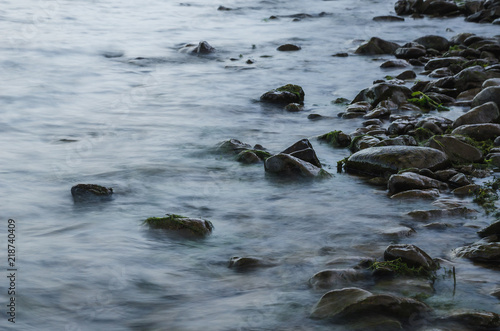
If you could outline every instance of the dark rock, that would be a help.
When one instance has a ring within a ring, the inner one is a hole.
[[[368,102],[374,107],[380,102],[385,100],[389,100],[398,105],[406,103],[407,99],[411,98],[412,91],[408,88],[404,86],[397,85],[386,83],[381,83],[372,86],[359,92],[357,96],[354,98],[353,103],[364,101]]]
[[[426,55],[427,51],[424,49],[416,47],[403,47],[396,49],[394,52],[395,57],[399,59],[417,59],[421,57]]]
[[[448,67],[452,65],[459,65],[464,63],[468,60],[462,57],[446,57],[444,58],[439,58],[433,59],[427,62],[424,68],[426,70],[434,70],[439,68]]]
[[[367,135],[363,135],[365,136],[361,136],[358,138],[353,139],[349,147],[352,152],[355,153],[361,150],[363,150],[372,147],[376,145],[380,142],[380,138],[373,136]]]
[[[478,231],[479,236],[482,238],[488,237],[494,235],[500,237],[500,221],[496,221],[488,226],[483,228]]]
[[[337,53],[331,56],[338,57],[348,57],[349,55],[349,54],[344,52],[341,52]]]
[[[367,55],[388,54],[393,54],[396,49],[400,47],[398,44],[381,39],[376,37],[372,37],[369,41],[362,45],[358,47],[358,49],[354,52],[357,54]]]
[[[450,2],[442,0],[436,0],[438,1],[433,1],[429,2],[427,6],[423,12],[426,15],[437,16],[441,17],[442,16],[456,16],[460,14],[460,11],[458,7],[454,2]]]
[[[326,177],[328,173],[320,168],[315,166],[296,157],[286,154],[282,154],[280,153],[269,158],[264,162],[265,170],[270,173],[274,173],[283,175],[292,176],[298,175],[304,177]]]
[[[265,261],[259,258],[251,257],[238,257],[236,256],[231,258],[228,264],[228,268],[233,268],[238,270],[241,271],[252,270],[250,269],[260,268],[271,267],[275,265],[275,264],[268,261]]]
[[[301,49],[301,47],[293,44],[285,44],[280,46],[276,49],[279,51],[297,51]]]
[[[209,44],[209,43],[205,41],[201,41],[198,45],[188,44],[181,48],[179,51],[184,53],[199,54],[208,54],[213,53],[217,50]]]
[[[438,218],[449,217],[455,217],[459,216],[462,217],[466,217],[472,214],[477,212],[477,211],[463,207],[452,207],[454,208],[443,209],[421,210],[416,210],[406,213],[411,217],[418,220],[425,220]]]
[[[440,68],[436,69],[429,74],[428,76],[434,78],[439,78],[448,77],[453,75],[453,73],[449,68],[445,67],[444,68]]]
[[[404,18],[396,16],[392,16],[388,15],[390,16],[377,16],[373,18],[374,21],[381,22],[399,22],[404,21]]]
[[[484,89],[479,93],[475,97],[472,102],[472,107],[475,107],[491,101],[496,103],[497,107],[500,107],[500,86],[491,86]]]
[[[261,101],[280,104],[303,103],[305,94],[301,86],[291,84],[287,84],[278,88],[265,93],[260,97]]]
[[[91,184],[77,184],[71,188],[71,193],[75,202],[83,202],[102,201],[111,199],[113,193],[113,189],[104,187],[99,185]]]
[[[500,115],[499,110],[497,106],[494,102],[487,102],[470,110],[466,113],[455,120],[451,128],[456,128],[462,125],[477,124],[495,122],[499,119]]]
[[[319,140],[325,141],[330,144],[334,147],[339,147],[343,148],[348,147],[351,143],[351,137],[341,131],[333,131],[318,137]]]
[[[460,187],[458,187],[451,192],[457,196],[472,196],[479,191],[481,187],[479,185],[473,184],[469,184],[471,185],[467,185]]]
[[[435,136],[430,139],[426,145],[426,146],[440,150],[446,154],[451,162],[458,163],[468,163],[479,162],[482,160],[483,156],[482,152],[477,148],[453,136],[447,135],[441,136]]]
[[[365,173],[377,176],[385,174],[386,172],[395,173],[403,169],[414,168],[422,169],[427,168],[434,170],[445,168],[449,161],[445,153],[432,148],[411,146],[385,146],[381,147],[375,147],[362,150],[350,156],[346,163],[345,167],[347,171]]]
[[[484,89],[491,86],[500,86],[500,78],[490,78],[492,79],[487,79],[487,80],[483,82],[482,88]]]
[[[444,183],[439,181],[422,175],[410,172],[406,172],[404,173],[391,175],[388,182],[388,189],[391,194],[395,194],[404,191],[418,189],[420,190],[425,189],[430,189],[435,188],[441,190],[445,190],[449,187]]]
[[[291,112],[298,112],[303,110],[304,109],[302,105],[297,103],[291,103],[286,106],[285,105],[285,110]]]
[[[461,330],[465,327],[469,330],[497,330],[500,326],[500,315],[492,312],[480,311],[459,310],[454,312],[447,316],[438,318],[439,322],[444,322],[448,328],[451,327],[455,330]]]
[[[452,131],[452,135],[462,135],[470,137],[476,140],[482,141],[490,139],[494,140],[496,138],[500,135],[500,125],[491,123],[486,123],[482,124],[463,125],[456,128]]]
[[[205,236],[211,233],[213,229],[213,226],[211,222],[203,219],[194,218],[190,218],[183,216],[168,213],[166,217],[152,217],[145,220],[144,223],[155,229],[162,229],[176,232],[183,235],[200,237],[201,236]]]
[[[460,100],[466,101],[470,101],[470,105],[471,104],[473,99],[481,90],[481,88],[474,88],[462,92],[456,97],[457,101],[462,101]]]
[[[447,39],[443,37],[439,36],[432,35],[429,35],[422,37],[415,40],[413,41],[419,44],[424,46],[427,49],[434,49],[440,51],[447,51],[449,48],[449,43]]]
[[[484,67],[477,65],[470,67],[464,69],[454,76],[455,80],[455,87],[462,91],[465,90],[481,87],[484,81],[491,77],[490,76],[489,73],[485,72]]]
[[[402,135],[394,138],[388,138],[381,141],[375,145],[376,147],[383,146],[418,146],[418,144],[416,140],[411,136],[406,135]]]
[[[397,227],[396,227],[384,230],[382,233],[385,236],[398,238],[402,238],[409,237],[417,232],[413,229],[405,226],[399,226]]]
[[[217,147],[217,152],[227,154],[238,154],[244,151],[252,149],[252,146],[248,144],[242,142],[236,139],[231,139],[220,143]]]
[[[402,67],[406,67],[410,65],[406,60],[388,60],[380,65],[381,68],[385,68]]]
[[[411,80],[416,78],[417,76],[415,72],[411,70],[406,70],[408,71],[405,71],[396,76],[396,79],[405,80]]]
[[[459,173],[457,174],[451,178],[449,180],[450,185],[454,186],[455,187],[462,187],[467,186],[472,184],[472,183],[463,173]]]
[[[319,301],[315,306],[311,314],[311,318],[323,319],[337,316],[350,306],[363,300],[373,295],[372,293],[362,289],[356,288],[343,288],[345,289],[332,290],[323,295]]]
[[[439,190],[435,189],[430,189],[424,190],[414,189],[412,190],[404,191],[393,195],[389,198],[394,199],[422,199],[435,200],[438,196],[439,198]]]
[[[233,9],[228,7],[227,7],[220,5],[222,6],[219,6],[217,10],[220,11],[230,11]]]
[[[408,244],[394,244],[387,247],[384,253],[384,261],[392,261],[400,258],[401,260],[409,266],[416,267],[422,267],[426,270],[436,270],[439,266],[429,255],[418,247],[414,245]]]
[[[317,167],[321,168],[321,164],[311,144],[308,139],[302,139],[286,149],[280,153],[285,154],[289,154],[313,165]]]

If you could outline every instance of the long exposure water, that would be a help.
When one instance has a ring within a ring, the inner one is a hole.
[[[17,313],[15,326],[7,322],[7,252],[2,253],[1,328],[32,330],[331,330],[330,322],[309,319],[310,310],[325,291],[308,287],[308,279],[335,258],[358,256],[381,258],[387,245],[394,242],[416,244],[432,256],[452,260],[451,250],[476,240],[475,228],[461,225],[483,226],[491,221],[480,212],[476,218],[446,220],[457,226],[445,231],[428,230],[404,215],[412,209],[432,208],[429,202],[390,200],[384,189],[367,185],[362,177],[336,173],[336,164],[350,152],[321,144],[313,137],[339,128],[352,133],[362,120],[343,120],[335,116],[344,107],[330,102],[341,96],[350,99],[373,81],[400,72],[379,68],[383,57],[352,55],[353,49],[373,35],[402,44],[431,33],[449,38],[464,31],[491,36],[500,32],[498,27],[463,22],[463,18],[406,20],[402,22],[374,22],[373,16],[393,14],[393,1],[345,0],[190,1],[44,0],[1,1],[0,14],[0,110],[1,245],[7,247],[7,219],[16,219]],[[324,181],[289,181],[266,176],[263,165],[244,165],[213,152],[217,143],[232,138],[263,146],[276,153],[303,138],[310,138],[319,158],[334,177]],[[457,258],[457,289],[449,278],[435,281],[435,293],[424,301],[435,309],[469,308],[500,312],[499,300],[488,294],[497,284],[498,272]],[[210,219],[215,227],[213,234],[202,241],[171,237],[141,225],[145,218],[173,213]],[[304,112],[292,113],[258,102],[261,93],[288,83],[301,85],[306,92]],[[114,188],[114,199],[100,204],[74,204],[69,188],[78,183],[94,183]],[[232,256],[252,256],[275,262],[274,266],[241,273],[227,267]],[[198,57],[177,51],[185,44],[207,40],[218,52]],[[408,238],[387,237],[382,233],[402,224],[415,228],[418,233]],[[299,52],[279,52],[275,49],[286,42],[302,46]],[[290,17],[268,19],[273,15],[288,15],[302,13],[314,15],[297,21]],[[306,119],[311,112],[333,117],[318,122]],[[455,119],[464,109],[454,107],[446,116]],[[337,52],[350,52],[348,58],[332,57]],[[232,11],[216,10],[222,4]],[[370,282],[361,285],[376,291]]]

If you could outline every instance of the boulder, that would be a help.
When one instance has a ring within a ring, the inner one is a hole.
[[[445,38],[440,36],[430,35],[426,35],[415,40],[413,41],[417,43],[424,46],[427,49],[434,49],[440,51],[446,51],[448,50],[450,45],[448,40]]]
[[[303,103],[305,94],[301,86],[290,84],[288,84],[267,92],[263,94],[260,98],[261,101],[272,103],[282,104],[299,103]]]
[[[229,139],[229,140],[221,142],[216,148],[217,152],[227,154],[238,154],[246,150],[252,149],[252,146],[248,144],[242,142],[236,139]]]
[[[379,66],[382,68],[401,68],[406,67],[410,65],[406,60],[389,60],[384,62]]]
[[[494,235],[500,237],[500,221],[497,221],[483,228],[478,231],[478,235],[482,238],[488,237]]]
[[[419,190],[426,189],[434,189],[445,190],[448,188],[447,184],[431,178],[416,173],[410,172],[406,172],[404,173],[391,175],[388,182],[388,189],[390,194],[395,194],[404,191],[419,189]]]
[[[307,139],[302,139],[294,144],[283,151],[281,153],[290,155],[296,157],[317,167],[321,168],[321,164],[309,140]]]
[[[359,92],[352,102],[353,103],[364,101],[370,103],[374,107],[384,100],[389,100],[398,105],[400,105],[407,102],[408,99],[411,98],[412,91],[408,88],[404,86],[387,83],[380,83],[374,85]]]
[[[358,54],[366,55],[389,54],[393,54],[396,49],[400,47],[398,44],[381,39],[376,37],[372,37],[369,41],[361,45],[356,49],[355,53]]]
[[[433,1],[427,2],[426,1],[427,5],[423,11],[423,14],[428,15],[441,17],[444,16],[456,16],[460,14],[460,11],[457,5],[453,2],[442,0]]]
[[[480,162],[483,157],[481,150],[453,136],[449,135],[445,135],[441,136],[434,136],[427,142],[426,146],[437,149],[445,153],[451,162],[458,163],[469,163]]]
[[[202,219],[195,218],[191,218],[179,215],[171,214],[167,214],[167,217],[152,217],[145,220],[144,223],[148,225],[154,229],[161,229],[165,230],[172,231],[179,234],[189,236],[202,237],[207,235],[211,233],[213,229],[213,224],[209,221]]]
[[[500,125],[491,123],[484,123],[482,124],[477,124],[463,125],[456,128],[452,131],[452,135],[462,135],[467,136],[479,141],[482,141],[490,139],[493,140],[500,135]]]
[[[443,58],[436,58],[431,60],[427,62],[424,68],[426,70],[427,70],[431,71],[439,68],[448,67],[451,65],[460,65],[468,61],[466,59],[462,57],[445,57]]]
[[[459,91],[463,91],[476,88],[480,88],[485,81],[490,78],[490,74],[484,70],[483,66],[478,65],[474,66],[468,67],[462,70],[454,76],[455,86]]]
[[[453,122],[452,128],[456,128],[462,125],[475,124],[496,122],[499,118],[500,114],[499,110],[497,106],[494,102],[487,102],[470,110],[466,113],[462,115]]]
[[[489,237],[484,238],[477,242],[471,245],[458,248],[454,250],[454,254],[458,257],[466,258],[476,262],[496,263],[500,262],[500,244],[498,236],[494,235]]]
[[[416,59],[426,55],[427,51],[425,49],[417,47],[401,47],[397,49],[394,52],[395,57],[399,59]]]
[[[417,76],[415,72],[411,70],[407,70],[402,72],[396,76],[396,79],[405,80],[411,80],[416,78]]]
[[[276,155],[272,156],[265,160],[264,164],[266,172],[277,174],[289,176],[299,176],[312,178],[319,177],[330,177],[329,173],[316,166],[297,157],[287,154],[280,153]]]
[[[452,191],[453,194],[457,196],[471,196],[478,192],[480,192],[479,191],[481,187],[479,185],[475,184],[470,184],[468,185],[462,186],[457,188]]]
[[[484,89],[475,96],[472,102],[472,107],[475,107],[484,104],[488,102],[492,102],[496,103],[497,107],[500,107],[500,86],[491,86]]]
[[[385,249],[384,256],[384,261],[392,261],[398,259],[407,264],[408,266],[417,268],[422,267],[426,270],[430,271],[435,270],[439,268],[439,264],[434,261],[428,254],[418,247],[414,245],[410,244],[392,244]]]
[[[348,147],[351,143],[351,136],[348,135],[341,131],[332,131],[328,133],[318,137],[318,140],[325,141],[329,144],[330,144],[334,147],[339,147],[343,148]]]
[[[482,88],[484,89],[491,86],[500,86],[500,78],[490,78],[483,82]]]
[[[77,184],[71,188],[71,193],[75,202],[92,202],[103,201],[111,199],[113,193],[113,189],[94,184]]]
[[[422,169],[427,168],[433,170],[437,170],[445,168],[449,162],[446,154],[438,150],[432,148],[412,146],[384,146],[368,148],[360,151],[350,156],[346,162],[345,168],[347,171],[364,173],[377,176],[382,175],[387,172],[392,173],[396,173],[403,169],[414,168]]]

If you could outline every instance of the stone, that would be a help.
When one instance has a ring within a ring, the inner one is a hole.
[[[318,137],[318,140],[325,141],[334,147],[339,147],[343,148],[348,147],[351,143],[351,136],[348,135],[341,131],[333,131]]]
[[[492,236],[486,237],[475,243],[471,245],[458,248],[454,250],[454,254],[458,257],[466,258],[476,262],[496,263],[500,262],[500,242],[498,242],[498,236],[494,235]]]
[[[238,154],[246,150],[248,150],[252,149],[252,146],[248,144],[242,142],[236,139],[230,139],[228,140],[220,143],[216,148],[217,152],[227,154]]]
[[[303,105],[296,103],[291,103],[286,106],[285,105],[285,110],[291,112],[298,112],[304,110]]]
[[[437,0],[435,1],[430,1],[423,11],[423,14],[427,15],[436,16],[456,16],[460,14],[460,11],[458,7],[454,2],[450,2],[442,0]]]
[[[474,184],[470,184],[460,187],[459,187],[453,190],[452,193],[457,196],[472,196],[481,189],[480,185]]]
[[[167,217],[152,217],[145,220],[144,223],[148,225],[154,229],[161,229],[165,230],[174,231],[179,234],[187,236],[191,236],[200,237],[205,236],[211,233],[213,229],[213,224],[209,221],[202,219],[195,218],[191,218],[179,215],[171,214],[167,214]]]
[[[310,163],[288,154],[281,153],[276,155],[272,156],[265,160],[264,164],[266,172],[289,176],[299,176],[312,178],[319,177],[328,177],[330,176],[327,172],[320,168],[315,166]]]
[[[288,84],[267,92],[263,94],[260,98],[261,101],[272,103],[282,104],[299,103],[303,103],[305,94],[301,86],[290,84]]]
[[[350,283],[367,277],[365,274],[359,270],[351,268],[347,269],[329,269],[321,271],[312,276],[308,281],[310,285],[314,288],[331,288],[336,285],[341,284]]]
[[[467,136],[479,141],[482,141],[490,139],[493,140],[499,136],[500,136],[500,125],[491,123],[485,123],[481,124],[477,124],[463,125],[456,128],[452,131],[452,135],[462,135]]]
[[[426,189],[431,189],[433,188],[441,190],[445,190],[449,187],[444,183],[439,181],[422,175],[411,172],[406,172],[404,173],[391,175],[388,182],[388,189],[390,194],[395,194],[404,191],[419,189],[419,190]]]
[[[374,146],[380,142],[380,139],[376,137],[368,135],[364,135],[364,136],[357,137],[353,139],[349,147],[352,152],[355,153],[361,150],[363,150]]]
[[[439,68],[432,71],[428,76],[434,78],[439,78],[448,77],[453,75],[453,72],[447,67],[442,67],[444,68]]]
[[[437,170],[445,168],[448,165],[449,161],[445,153],[432,148],[412,146],[383,146],[368,148],[360,151],[350,156],[346,162],[345,167],[347,171],[364,173],[376,176],[383,175],[387,172],[392,173],[396,173],[404,169],[412,168]]]
[[[239,257],[235,256],[230,259],[230,260],[228,264],[228,268],[233,268],[241,271],[254,269],[256,268],[271,267],[275,265],[274,263],[268,262],[263,260],[259,258],[251,257]]]
[[[430,71],[434,70],[439,68],[448,67],[452,65],[459,65],[464,63],[468,60],[462,57],[446,57],[444,58],[438,58],[432,59],[426,63],[424,69]]]
[[[381,39],[376,37],[372,37],[369,41],[361,45],[356,49],[355,53],[358,54],[366,55],[389,54],[393,54],[396,49],[400,47],[398,44]]]
[[[283,44],[285,45],[281,45],[276,49],[279,51],[297,51],[301,49],[301,47],[293,44]]]
[[[414,137],[407,135],[400,135],[400,136],[393,138],[388,138],[381,141],[375,145],[374,144],[375,147],[384,146],[418,146],[418,144]]]
[[[467,177],[466,175],[462,173],[458,173],[451,178],[449,180],[449,184],[454,187],[461,187],[471,185],[472,183]]]
[[[471,310],[458,310],[450,313],[447,316],[438,318],[439,321],[444,322],[448,326],[460,328],[466,327],[472,330],[484,330],[488,329],[495,330],[500,327],[500,315],[492,312]]]
[[[478,235],[482,238],[488,237],[494,235],[500,237],[500,221],[497,221],[483,228],[478,231]]]
[[[477,213],[477,211],[464,207],[454,207],[450,208],[444,209],[420,210],[416,210],[406,213],[414,219],[424,221],[424,220],[440,218],[447,217],[465,217],[469,216],[474,213]]]
[[[401,47],[397,49],[394,52],[395,57],[399,59],[416,59],[426,55],[427,51],[424,49],[416,47]]]
[[[312,145],[308,139],[302,139],[294,144],[283,151],[281,153],[285,154],[289,154],[313,165],[317,167],[321,168],[321,164],[312,146]]]
[[[217,50],[209,44],[209,43],[205,41],[201,41],[198,45],[188,44],[183,47],[178,51],[184,53],[199,54],[208,54],[213,53]]]
[[[474,88],[461,92],[457,97],[457,101],[470,101],[470,103],[471,103],[473,99],[481,90],[481,88]],[[470,104],[469,105],[470,107]]]
[[[449,41],[445,38],[440,36],[430,35],[426,35],[415,40],[413,41],[417,43],[424,46],[427,49],[434,49],[440,51],[447,51],[449,48]]]
[[[389,60],[384,62],[379,66],[382,68],[397,68],[406,67],[410,65],[406,60]]]
[[[500,78],[490,78],[483,82],[482,88],[484,89],[491,86],[500,86]]]
[[[380,83],[374,85],[359,92],[357,96],[354,99],[352,103],[363,101],[370,103],[374,107],[382,101],[387,100],[391,101],[397,105],[400,105],[407,102],[408,99],[411,98],[412,91],[408,88],[404,86],[387,83]]]
[[[415,72],[411,70],[406,70],[396,76],[396,79],[405,80],[411,80],[416,78],[417,76]]]
[[[458,163],[470,163],[479,162],[483,159],[483,155],[481,151],[477,148],[453,136],[449,135],[445,135],[441,136],[434,136],[427,142],[426,146],[437,149],[445,153],[451,162]]]
[[[475,107],[484,104],[488,102],[492,102],[496,103],[497,107],[500,107],[500,86],[491,86],[484,89],[476,95],[472,102],[472,107]]]
[[[462,115],[453,122],[452,128],[456,128],[462,125],[473,124],[488,123],[495,122],[499,119],[500,115],[499,110],[497,106],[494,102],[487,102],[470,110],[466,113]]]
[[[385,236],[398,238],[402,238],[409,237],[417,232],[412,228],[411,228],[404,226],[399,226],[397,227],[396,227],[384,230],[382,233]]]
[[[481,87],[484,81],[490,78],[490,74],[486,72],[484,68],[480,65],[471,66],[466,68],[462,70],[454,76],[455,80],[455,87],[461,91],[477,88]]]
[[[438,189],[428,189],[424,190],[416,189],[412,189],[395,194],[390,197],[392,199],[419,199],[434,200],[439,197],[440,194]]]
[[[71,188],[71,193],[73,198],[75,202],[93,202],[110,200],[113,193],[113,189],[94,184],[77,184]]]
[[[342,313],[346,308],[371,296],[372,296],[372,293],[362,289],[356,288],[344,288],[342,289],[333,290],[324,294],[312,310],[311,317],[317,319],[322,319],[334,317]]]
[[[400,22],[404,21],[404,18],[401,17],[388,15],[389,16],[379,16],[373,17],[373,21],[382,22]]]
[[[398,259],[407,264],[408,266],[417,268],[422,267],[426,270],[436,270],[439,266],[428,254],[418,247],[414,245],[410,244],[392,244],[385,249],[384,256],[384,261],[392,261]]]

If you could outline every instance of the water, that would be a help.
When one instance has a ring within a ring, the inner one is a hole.
[[[482,215],[472,220],[451,219],[456,228],[442,232],[428,230],[403,215],[409,210],[432,207],[428,202],[401,202],[388,199],[383,189],[367,185],[363,179],[343,173],[321,182],[293,182],[267,177],[261,165],[247,166],[213,153],[214,145],[232,137],[251,144],[259,143],[276,152],[305,137],[312,137],[338,128],[351,133],[361,122],[335,118],[342,107],[329,103],[337,97],[352,98],[374,80],[398,72],[378,68],[383,58],[353,56],[337,58],[330,55],[355,49],[361,41],[375,36],[403,43],[430,33],[450,37],[463,31],[492,36],[493,26],[464,23],[463,18],[410,20],[400,23],[376,23],[371,17],[393,12],[393,1],[208,1],[176,2],[156,1],[58,1],[2,1],[0,20],[1,117],[0,122],[2,205],[0,214],[6,234],[9,217],[17,220],[17,328],[24,330],[251,330],[327,330],[330,323],[308,319],[309,311],[325,291],[308,288],[307,280],[334,258],[349,256],[380,257],[390,242],[415,243],[435,257],[449,258],[452,249],[476,240],[474,228],[460,226],[465,223],[482,226],[491,221]],[[435,295],[425,301],[438,310],[461,307],[500,312],[499,301],[489,295],[498,277],[497,272],[458,259],[456,294],[449,278],[437,281]],[[210,219],[216,225],[213,235],[204,240],[192,241],[173,238],[143,227],[142,219],[171,212]],[[257,102],[261,93],[287,83],[301,84],[306,93],[305,112],[289,113]],[[74,204],[69,189],[77,183],[95,183],[115,188],[115,199],[109,202],[95,205]],[[231,256],[255,256],[274,261],[276,266],[242,274],[226,267]],[[334,150],[311,139],[321,161],[334,174],[337,162],[349,155],[346,150]],[[206,40],[219,51],[203,58],[177,52],[182,45]],[[388,238],[380,233],[400,224],[413,226],[418,234],[406,239]],[[268,19],[271,15],[316,14],[325,12],[329,15],[292,22],[292,18]],[[302,46],[301,52],[279,53],[275,48],[288,41]],[[315,123],[306,119],[312,112],[335,117]],[[0,282],[1,297],[6,298],[7,280]],[[215,10],[220,4],[237,9],[229,12]],[[455,107],[447,117],[456,118],[463,110]],[[1,327],[12,326],[2,317]],[[2,247],[6,247],[6,235],[1,236]]]

